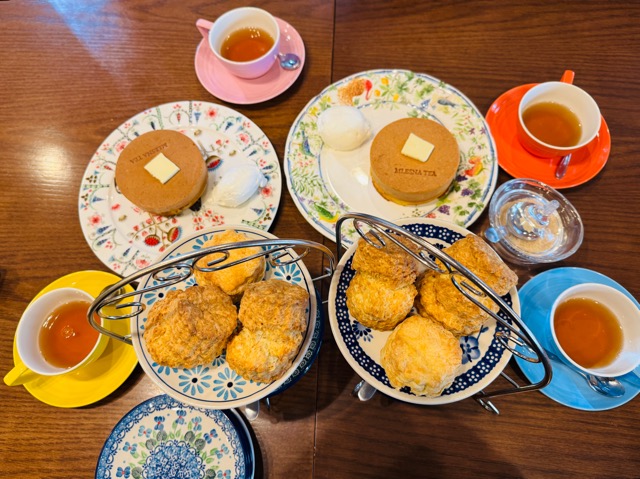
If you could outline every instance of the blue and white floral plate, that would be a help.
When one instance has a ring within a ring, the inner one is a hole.
[[[121,276],[127,276],[150,265],[157,256],[172,248],[176,243],[196,232],[221,225],[245,224],[267,231],[274,220],[279,204],[282,187],[281,171],[275,150],[264,132],[246,116],[225,106],[201,101],[179,101],[154,107],[137,114],[123,123],[106,138],[91,158],[82,179],[79,195],[79,219],[86,241],[99,259],[110,269]],[[120,154],[129,143],[146,132],[163,129],[179,131],[193,140],[207,159],[208,187],[198,203],[176,216],[168,217],[152,215],[135,206],[121,194],[115,183],[115,170]],[[267,180],[266,185],[244,204],[237,208],[222,207],[213,203],[212,194],[215,185],[230,168],[244,164],[257,165]]]
[[[309,101],[293,123],[286,144],[283,167],[289,192],[300,212],[315,229],[334,242],[337,217],[352,211],[366,213],[392,221],[398,218],[434,218],[447,221],[466,227],[473,223],[484,209],[496,185],[498,170],[496,147],[484,117],[475,105],[459,90],[431,76],[406,70],[370,70],[349,76],[329,86]],[[442,124],[454,135],[460,149],[460,164],[455,179],[447,192],[437,199],[418,205],[403,206],[384,199],[372,185],[370,176],[369,151],[372,140],[376,133],[391,122],[408,117],[426,118]],[[318,132],[318,117],[327,109],[341,104],[358,108],[371,126],[372,134],[360,147],[348,152],[337,151],[325,146]],[[350,229],[343,234],[344,243],[349,244],[358,239],[357,231]]]
[[[460,344],[463,354],[461,371],[451,386],[443,391],[442,395],[434,398],[414,395],[405,388],[397,389],[391,386],[385,371],[380,364],[380,352],[391,332],[376,331],[362,325],[350,315],[346,302],[346,291],[355,273],[351,266],[356,247],[354,243],[341,259],[332,279],[329,294],[329,319],[333,334],[341,352],[357,374],[378,390],[394,398],[407,402],[426,405],[433,405],[451,403],[464,399],[480,391],[490,384],[501,372],[507,364],[512,355],[497,339],[496,333],[509,334],[509,330],[493,319],[488,320],[476,335],[461,337]],[[432,244],[438,247],[445,247],[472,233],[463,228],[443,221],[412,218],[395,222],[415,235],[425,238]],[[519,314],[520,304],[515,286],[503,299]],[[509,322],[507,317],[500,312],[500,316]]]
[[[97,463],[95,479],[130,478],[134,479],[203,478],[248,479],[254,478],[255,466],[254,446],[249,431],[240,416],[235,410],[221,411],[194,408],[183,404],[166,395],[162,395],[150,399],[138,405],[123,417],[114,428],[104,445]]]
[[[210,364],[189,369],[171,368],[157,364],[148,353],[143,336],[148,310],[155,302],[164,298],[167,292],[174,289],[185,289],[196,284],[194,275],[179,283],[142,294],[138,298],[148,308],[131,320],[131,332],[132,340],[139,362],[143,369],[162,390],[179,401],[198,407],[218,409],[236,408],[256,401],[273,394],[291,377],[303,362],[308,361],[315,334],[317,313],[317,301],[314,285],[307,269],[301,260],[294,263],[273,268],[268,261],[264,279],[280,279],[300,286],[309,292],[309,301],[307,311],[308,326],[301,347],[292,364],[283,377],[271,383],[262,383],[244,379],[229,367],[224,354],[218,357]],[[250,239],[277,239],[272,234],[251,227],[238,225],[231,227],[217,227],[177,242],[158,262],[198,250],[215,234],[231,228],[246,235]],[[146,276],[140,279],[139,290],[158,283],[152,276]]]

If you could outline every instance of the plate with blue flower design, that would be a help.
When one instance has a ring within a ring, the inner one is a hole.
[[[242,114],[228,107],[203,101],[179,101],[153,107],[137,114],[120,125],[100,145],[90,160],[82,179],[79,195],[79,219],[86,241],[99,259],[114,272],[122,276],[127,276],[151,265],[156,257],[167,251],[177,242],[199,231],[222,225],[244,224],[267,231],[273,222],[279,205],[282,187],[281,170],[276,152],[265,133],[252,121]],[[115,182],[115,169],[121,153],[132,140],[149,131],[166,129],[182,132],[197,144],[206,160],[208,172],[208,184],[205,192],[196,204],[175,216],[167,217],[150,214],[137,207],[121,194]],[[214,203],[212,194],[216,183],[232,168],[245,164],[257,166],[268,181],[251,198],[237,208],[223,207]]]
[[[105,442],[97,463],[95,479],[130,478],[135,479],[202,478],[250,479],[254,477],[255,467],[255,458],[252,440],[244,422],[235,410],[223,411],[194,408],[181,403],[165,394],[150,399],[136,406],[119,421]]]
[[[155,302],[163,299],[169,290],[184,289],[196,285],[194,274],[182,282],[137,295],[138,300],[145,305],[146,309],[131,320],[131,338],[141,367],[165,393],[182,402],[197,407],[220,409],[236,408],[259,400],[275,393],[290,377],[300,373],[299,366],[308,361],[313,355],[312,349],[318,345],[314,341],[317,316],[317,302],[315,290],[310,274],[301,260],[285,265],[272,266],[267,255],[267,265],[264,279],[278,279],[295,284],[307,290],[309,294],[307,310],[307,328],[300,348],[290,367],[282,377],[272,383],[263,383],[245,379],[229,367],[224,352],[211,363],[188,369],[184,368],[172,368],[158,364],[153,360],[147,351],[143,335],[149,309]],[[277,239],[273,234],[251,227],[237,225],[214,228],[177,242],[159,261],[167,260],[202,249],[204,244],[215,234],[230,229],[244,234],[250,239],[262,240],[269,239]],[[152,274],[140,279],[139,290],[159,284]],[[297,254],[290,250],[291,255]]]
[[[487,204],[497,182],[498,166],[496,146],[485,119],[477,107],[462,92],[438,79],[422,73],[396,69],[363,71],[347,77],[329,86],[309,101],[293,123],[288,136],[284,154],[283,167],[289,192],[300,212],[315,229],[334,242],[337,218],[348,212],[366,213],[392,221],[397,218],[432,218],[448,221],[466,227],[476,221]],[[425,118],[441,124],[453,134],[459,146],[460,161],[457,173],[448,190],[438,198],[422,204],[405,206],[387,200],[380,195],[371,182],[369,156],[369,150],[373,139],[380,130],[393,121],[408,117]],[[369,123],[372,132],[368,140],[356,149],[345,152],[326,147],[318,131],[318,118],[325,110],[336,106],[350,106],[358,109]],[[349,245],[359,237],[353,228],[344,228],[343,241]]]
[[[364,326],[351,316],[346,303],[346,291],[355,273],[351,265],[357,244],[353,244],[343,255],[333,276],[329,293],[329,322],[338,347],[347,361],[357,374],[378,390],[392,397],[406,402],[427,405],[434,405],[452,403],[469,397],[485,388],[499,375],[506,366],[512,355],[498,339],[498,333],[509,335],[509,330],[492,318],[485,322],[481,330],[476,334],[459,338],[460,346],[462,350],[462,365],[459,373],[451,386],[443,391],[439,397],[428,397],[415,395],[406,388],[396,389],[390,383],[384,369],[380,364],[380,352],[391,332],[374,330]],[[407,218],[395,222],[412,233],[426,239],[437,248],[443,248],[470,234],[465,228],[447,222],[429,219]],[[520,313],[520,303],[515,286],[503,298],[516,313]],[[500,311],[499,316],[514,326],[506,315]]]

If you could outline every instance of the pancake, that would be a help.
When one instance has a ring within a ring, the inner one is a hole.
[[[158,130],[143,134],[131,142],[121,153],[116,164],[115,178],[118,189],[132,203],[145,211],[156,215],[167,216],[176,215],[196,202],[206,189],[208,173],[203,157],[195,143],[184,134],[171,130]],[[161,153],[179,167],[180,171],[164,184],[143,167]]]
[[[370,171],[372,182],[377,191],[387,200],[403,205],[424,203],[434,199],[446,192],[455,177],[459,164],[459,150],[457,142],[451,133],[443,126],[432,120],[417,118],[405,118],[391,123],[383,128],[374,138],[370,151]],[[435,146],[429,158],[423,162],[402,154],[402,148],[411,133]]]

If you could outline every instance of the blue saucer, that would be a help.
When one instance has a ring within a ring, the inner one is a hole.
[[[555,351],[549,324],[549,313],[552,305],[558,295],[567,288],[584,283],[598,283],[608,285],[624,293],[640,308],[640,304],[628,291],[615,281],[597,272],[581,268],[568,267],[549,270],[532,278],[518,291],[521,304],[521,317],[543,348]],[[563,362],[552,360],[553,375],[551,383],[540,391],[545,395],[561,404],[576,409],[588,411],[599,411],[612,409],[631,401],[640,391],[640,378],[633,373],[640,375],[640,366],[633,372],[618,378],[625,386],[625,394],[618,398],[608,398],[591,390],[585,380]],[[543,377],[544,369],[542,365],[531,363],[516,357],[516,362],[524,374],[532,383],[540,381]]]

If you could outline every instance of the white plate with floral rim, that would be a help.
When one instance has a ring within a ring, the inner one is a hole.
[[[95,479],[131,478],[162,479],[175,477],[190,478],[212,478],[249,479],[254,477],[255,467],[255,457],[252,439],[246,425],[235,410],[221,411],[194,408],[181,403],[165,394],[150,399],[133,408],[118,422],[105,442],[97,463]]]
[[[427,75],[404,70],[373,70],[355,74],[329,86],[309,102],[295,120],[288,136],[284,159],[284,170],[289,191],[300,212],[314,228],[335,242],[335,223],[340,215],[349,212],[366,213],[392,221],[398,218],[423,217],[445,220],[463,226],[468,226],[476,220],[485,207],[496,185],[498,168],[495,143],[483,116],[470,100],[454,87]],[[456,177],[447,193],[433,201],[418,205],[402,206],[384,199],[371,184],[369,172],[369,152],[371,141],[377,132],[392,121],[408,117],[427,118],[438,122],[448,128],[456,138],[460,149],[460,164]],[[368,141],[353,151],[341,152],[325,147],[317,128],[317,118],[325,110],[336,105],[350,105],[359,109],[371,125],[373,132]],[[358,236],[354,230],[344,231],[345,244],[351,244]]]
[[[492,318],[486,322],[477,334],[460,338],[460,346],[463,353],[461,371],[449,388],[445,389],[441,396],[433,398],[415,395],[406,388],[398,389],[391,386],[385,371],[380,364],[380,352],[391,332],[376,331],[362,325],[350,315],[346,302],[346,291],[355,273],[351,266],[356,247],[354,243],[343,256],[333,276],[329,293],[329,319],[332,331],[341,352],[356,373],[374,387],[387,395],[406,402],[427,405],[447,404],[467,398],[480,391],[490,384],[504,369],[512,355],[497,338],[496,333],[509,334],[509,330]],[[471,233],[466,229],[444,221],[416,218],[411,218],[394,222],[414,234],[427,239],[430,243],[440,248],[446,247]],[[520,303],[515,286],[503,298],[516,313],[520,314]],[[501,311],[499,316],[514,325]]]
[[[99,259],[115,273],[126,276],[152,264],[157,257],[182,238],[203,229],[226,224],[244,224],[265,230],[269,229],[276,215],[282,190],[281,170],[275,150],[263,131],[247,117],[227,107],[202,101],[180,101],[165,104],[143,111],[123,123],[107,137],[91,158],[82,179],[79,196],[79,214],[81,226],[87,242]],[[208,163],[208,186],[200,201],[177,216],[166,217],[149,214],[134,205],[121,194],[115,184],[115,169],[120,153],[132,140],[149,131],[163,129],[180,131],[195,141],[206,158],[216,155]],[[267,184],[247,202],[237,208],[227,208],[213,204],[211,194],[216,183],[229,168],[245,163],[255,163],[268,180]]]
[[[209,364],[188,369],[182,368],[172,368],[157,364],[148,353],[144,339],[144,332],[148,310],[155,302],[164,298],[167,292],[176,289],[185,289],[196,284],[194,275],[176,284],[139,294],[136,298],[146,305],[146,309],[131,320],[131,337],[139,362],[143,369],[165,393],[182,402],[198,407],[217,409],[237,408],[256,401],[276,393],[297,370],[302,363],[309,360],[309,350],[318,344],[314,342],[317,313],[317,301],[314,285],[307,269],[301,260],[291,264],[274,267],[270,264],[267,257],[267,265],[264,279],[280,279],[300,286],[308,291],[309,299],[306,311],[308,324],[303,341],[297,354],[287,372],[279,379],[270,383],[261,383],[243,378],[229,367],[224,353]],[[174,243],[158,261],[168,260],[198,250],[216,233],[229,229],[244,233],[250,239],[277,239],[272,234],[254,228],[236,225],[213,228]],[[160,284],[151,274],[140,279],[138,290]],[[282,261],[290,259],[285,256]],[[172,273],[168,271],[164,275]]]

